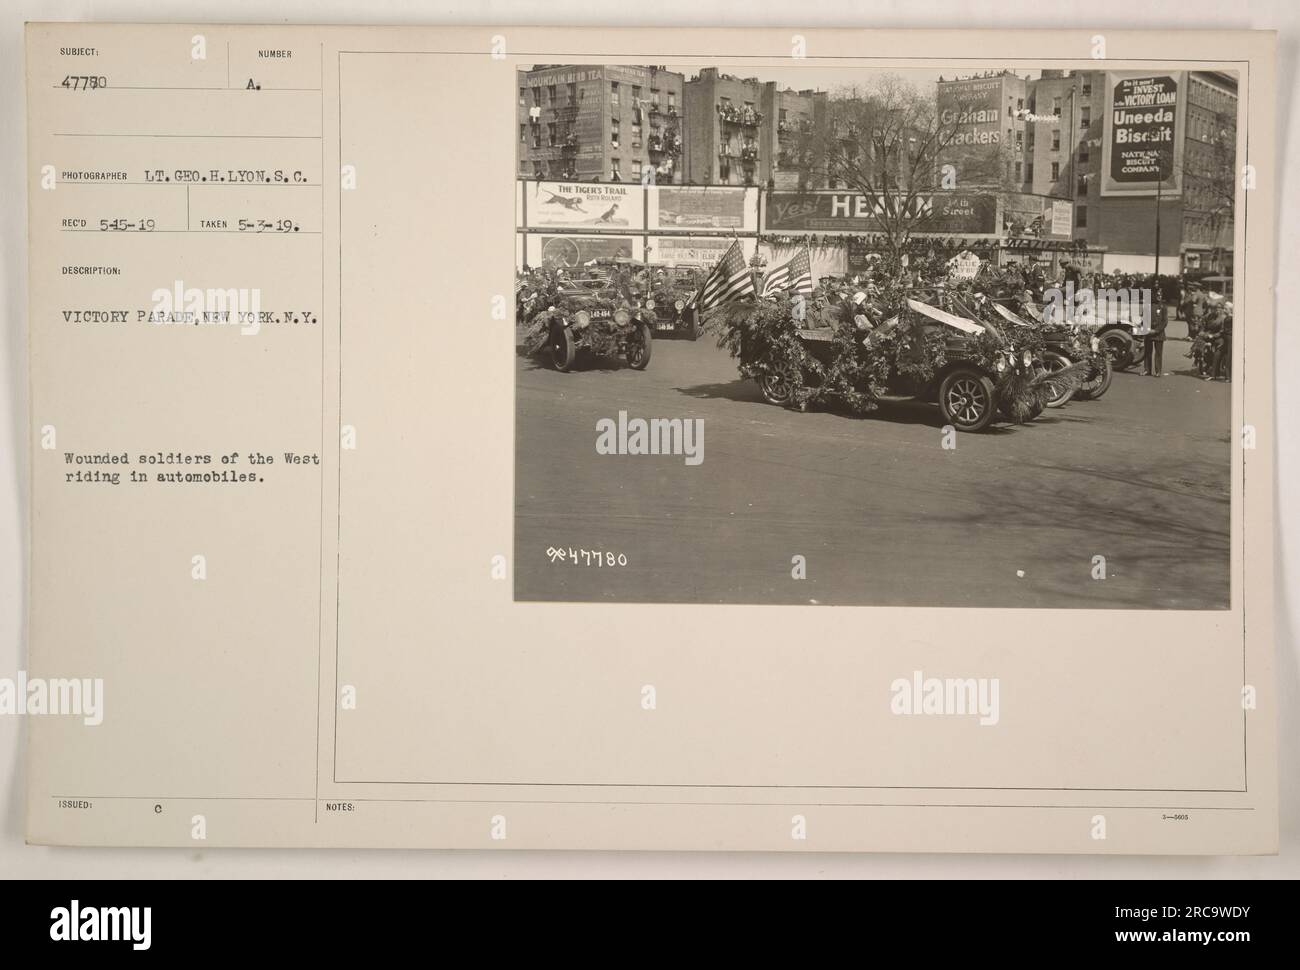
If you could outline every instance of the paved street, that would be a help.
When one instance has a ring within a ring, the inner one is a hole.
[[[763,403],[755,383],[739,379],[735,361],[706,337],[697,342],[658,340],[645,373],[584,361],[576,372],[563,375],[523,357],[517,359],[516,597],[525,600],[724,603],[801,603],[932,606],[1222,609],[1229,604],[1229,385],[1192,377],[1183,322],[1171,322],[1164,367],[1174,375],[1157,380],[1120,372],[1102,400],[1071,403],[1025,426],[1000,425],[988,434],[959,435],[956,450],[943,450],[938,407],[910,402],[886,406],[867,418],[786,410]],[[703,418],[705,460],[692,468],[679,456],[598,455],[596,422],[622,411],[634,418]],[[551,560],[547,547],[625,554],[628,565],[609,567]],[[807,579],[791,579],[791,558],[806,556]],[[1107,579],[1091,578],[1093,556],[1106,556]]]

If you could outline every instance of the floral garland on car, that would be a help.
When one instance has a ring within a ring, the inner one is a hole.
[[[526,356],[534,356],[545,350],[549,344],[553,321],[563,326],[567,322],[571,324],[579,311],[602,307],[611,310],[610,316],[603,319],[592,319],[586,327],[572,330],[577,345],[597,356],[611,357],[617,353],[620,329],[614,320],[612,314],[617,305],[614,301],[599,299],[579,301],[569,298],[560,297],[553,305],[535,315],[523,339],[523,351]]]
[[[724,304],[705,314],[704,328],[718,337],[718,344],[738,360],[741,376],[755,380],[774,377],[790,388],[790,404],[804,411],[812,407],[842,407],[856,414],[870,413],[887,394],[890,374],[899,374],[927,384],[946,363],[943,335],[936,333],[924,334],[904,321],[880,332],[861,330],[827,313],[825,304],[813,304],[803,329],[793,318],[794,305],[785,293],[758,302],[740,301]],[[824,354],[813,354],[799,336],[799,330],[827,331]]]
[[[793,303],[785,293],[759,301],[736,301],[716,308],[705,315],[705,328],[718,335],[718,344],[738,359],[741,376],[756,380],[775,377],[790,389],[790,404],[801,409],[841,406],[857,414],[870,413],[887,394],[890,376],[902,375],[921,385],[931,383],[948,362],[944,334],[916,326],[905,316],[891,326],[864,331],[836,316],[819,296],[807,310],[809,330],[829,331],[821,354],[813,353],[799,334],[800,326],[793,318]],[[1026,327],[1007,334],[995,324],[970,340],[962,355],[973,365],[989,374],[1006,373],[995,385],[996,402],[1003,413],[1019,424],[1033,419],[1063,387],[1077,386],[1083,380],[1086,364],[1075,364],[1053,373],[1005,367],[1008,349],[1019,355],[1043,346],[1042,334]]]
[[[532,288],[535,300],[544,300],[545,309],[533,309],[528,317],[518,322],[529,324],[522,343],[525,356],[534,356],[544,351],[549,345],[553,322],[572,324],[578,312],[605,308],[610,314],[602,319],[593,318],[586,327],[572,330],[577,346],[597,356],[611,357],[617,354],[621,329],[613,318],[614,311],[624,304],[633,287],[632,275],[619,267],[610,276],[615,288],[609,291],[621,295],[619,300],[595,293],[588,296],[560,295],[567,281],[548,269],[538,269],[529,274],[521,274],[521,281]]]

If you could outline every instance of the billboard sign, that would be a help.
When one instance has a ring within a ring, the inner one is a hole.
[[[948,143],[953,149],[1000,145],[1002,127],[1002,95],[1003,83],[1001,78],[940,82],[938,89],[939,120],[942,132],[952,132],[952,139]]]
[[[527,228],[571,229],[587,231],[641,231],[644,227],[644,188],[638,184],[579,183],[548,181],[528,181],[523,184],[523,204]]]
[[[549,268],[574,270],[593,260],[638,259],[641,248],[639,239],[609,235],[593,236],[567,235],[531,235],[530,242],[537,249],[529,254],[529,265],[541,265]]]
[[[1152,196],[1158,191],[1173,195],[1181,192],[1183,141],[1187,86],[1184,71],[1155,74],[1138,72],[1107,72],[1106,83],[1100,194],[1104,196]]]
[[[858,233],[881,231],[872,202],[865,196],[853,193],[829,191],[825,192],[774,192],[769,195],[764,218],[766,231],[822,231]],[[963,234],[992,234],[996,231],[997,199],[992,193],[968,193],[952,192],[916,197],[914,207],[920,233]]]
[[[733,242],[732,238],[711,238],[659,236],[651,238],[648,259],[651,264],[664,265],[688,265],[711,266],[719,261]]]
[[[754,229],[754,202],[749,197],[752,191],[741,188],[697,187],[675,187],[659,186],[651,189],[650,206],[650,228],[665,230]]]

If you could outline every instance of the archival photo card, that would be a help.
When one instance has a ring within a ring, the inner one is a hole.
[[[1233,286],[1241,103],[1236,69],[1112,70],[1104,62],[1064,68],[1017,59],[1006,68],[972,68],[961,60],[919,68],[812,64],[535,64],[518,69],[517,160],[516,596],[519,600],[1226,611],[1230,602]]]

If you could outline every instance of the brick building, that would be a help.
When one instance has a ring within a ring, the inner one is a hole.
[[[518,174],[523,177],[592,181],[641,181],[647,168],[654,170],[656,183],[680,182],[681,161],[684,147],[682,121],[684,75],[663,68],[620,65],[542,65],[518,73]]]
[[[1040,78],[1028,83],[1028,192],[1071,199],[1074,204],[1074,237],[1096,252],[1107,268],[1151,271],[1155,266],[1157,203],[1154,195],[1125,197],[1102,195],[1102,169],[1107,77],[1106,72],[1044,70]],[[1160,272],[1176,273],[1185,270],[1230,272],[1232,243],[1232,199],[1237,101],[1236,80],[1228,75],[1209,72],[1189,72],[1180,97],[1186,101],[1180,161],[1181,193],[1163,195],[1159,203]]]
[[[1072,241],[1085,244],[1091,256],[1082,259],[1108,269],[1149,271],[1155,267],[1157,203],[1154,193],[1132,196],[1103,195],[1102,163],[1108,78],[1106,72],[1045,69],[1036,79],[1023,79],[1005,71],[937,82],[936,97],[941,112],[959,109],[968,120],[951,155],[958,158],[959,183],[968,172],[988,173],[990,157],[1001,159],[1000,179],[980,175],[974,182],[998,186],[1002,194],[1022,192],[1027,197],[1068,200],[1072,205]],[[1159,203],[1160,271],[1172,273],[1190,270],[1229,272],[1231,268],[1233,182],[1237,96],[1235,78],[1219,73],[1189,72],[1178,95],[1185,104],[1176,164],[1182,191],[1163,193]]]
[[[686,143],[685,180],[692,185],[766,185],[780,176],[784,182],[794,178],[789,151],[797,135],[815,122],[826,95],[808,90],[796,91],[754,78],[739,78],[708,67],[685,83]]]

